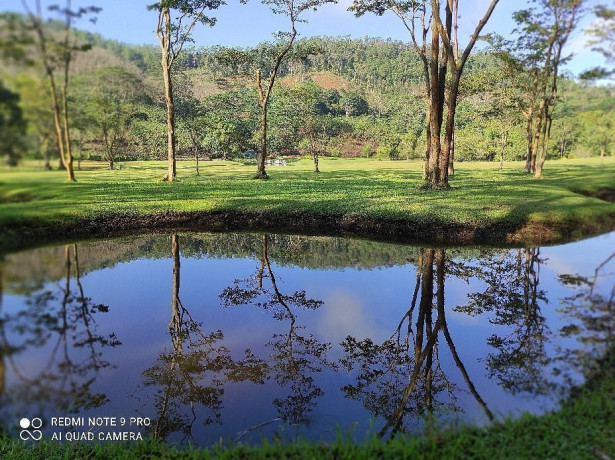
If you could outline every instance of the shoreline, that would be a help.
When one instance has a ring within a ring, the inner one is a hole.
[[[520,224],[505,220],[481,226],[446,222],[426,222],[418,223],[410,219],[388,219],[356,214],[348,214],[336,216],[299,212],[280,213],[261,211],[243,211],[231,210],[176,212],[157,212],[141,214],[115,213],[90,217],[79,217],[60,223],[50,219],[39,219],[17,226],[0,229],[0,255],[34,247],[71,241],[111,238],[151,233],[194,232],[241,232],[299,234],[310,236],[323,236],[357,238],[401,244],[419,244],[431,247],[483,246],[494,247],[525,247],[563,244],[604,234],[615,230],[615,208],[612,213],[605,213],[593,221],[539,222],[531,221]]]

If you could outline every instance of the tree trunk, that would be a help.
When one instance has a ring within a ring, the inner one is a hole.
[[[62,90],[61,94],[62,98],[63,130],[66,156],[66,168],[69,182],[75,182],[74,169],[73,165],[74,159],[72,152],[72,147],[70,139],[70,134],[68,116],[68,95],[69,73],[69,67],[71,59],[71,53],[67,50],[65,59],[64,78]],[[68,43],[68,30],[67,33],[65,46],[69,49],[70,45]]]
[[[256,179],[268,179],[268,174],[267,176],[265,165],[267,154],[267,113],[268,97],[261,106],[261,147],[257,155],[257,172]]]
[[[459,72],[456,72],[450,84],[448,95],[448,109],[444,137],[444,145],[441,156],[439,186],[443,188],[449,188],[448,178],[450,162],[450,153],[453,147],[454,137],[454,124],[459,84]]]
[[[50,163],[49,145],[49,141],[47,137],[45,136],[46,137],[41,137],[40,144],[43,157],[44,164],[43,166],[44,170],[50,171],[52,169]]]
[[[316,173],[319,173],[319,162],[318,153],[315,149],[313,152],[314,169]]]
[[[452,140],[451,143],[450,150],[450,154],[448,168],[448,175],[451,176],[455,174],[454,165],[455,143],[455,131],[453,130]]]
[[[165,98],[167,109],[167,148],[168,170],[166,176],[162,179],[165,181],[176,181],[176,155],[175,148],[176,142],[174,128],[175,124],[174,119],[174,106],[173,89],[169,62],[165,53],[164,52],[161,61],[163,72],[163,76],[165,91]]]
[[[600,150],[601,164],[602,165],[604,165],[605,152],[605,148],[603,145]]]
[[[440,133],[441,135],[441,122],[442,118],[439,113],[440,101],[439,68],[439,36],[437,28],[433,26],[432,31],[432,39],[430,69],[430,103],[429,118],[430,122],[429,157],[427,167],[426,180],[429,186],[433,188],[438,184],[440,174],[438,169],[441,152]]]
[[[508,143],[508,139],[509,133],[508,131],[505,131],[504,135],[503,133],[503,138],[501,142],[500,151],[500,165],[499,169],[501,170],[503,169],[504,157],[505,148]]]
[[[195,153],[196,169],[196,176],[200,176],[199,163],[199,157],[198,152]]]
[[[546,156],[541,156],[538,160],[535,165],[534,172],[534,177],[537,178],[542,178],[543,168],[544,164],[546,160]]]
[[[56,136],[60,160],[62,167],[67,171],[68,177],[68,181],[72,182],[75,181],[74,173],[72,167],[72,161],[68,161],[68,153],[66,150],[66,146],[64,136],[65,131],[62,126],[62,117],[60,104],[58,97],[54,74],[52,69],[48,66],[47,71],[48,78],[52,100],[54,124],[54,128]]]
[[[546,161],[548,150],[550,131],[551,120],[548,111],[548,102],[544,102],[544,118],[540,120],[541,130],[536,143],[536,157],[537,155],[535,170],[534,174],[537,179],[542,177],[543,168]]]
[[[172,28],[170,11],[168,6],[162,8],[159,14],[158,25],[156,34],[160,44],[161,54],[161,65],[163,73],[163,78],[165,94],[165,100],[167,108],[167,148],[168,170],[162,181],[176,181],[176,140],[175,133],[173,85],[172,86],[171,70],[172,64],[175,57],[171,48],[171,40]]]
[[[429,168],[431,153],[431,118],[430,114],[431,112],[429,107],[430,103],[430,95],[428,98],[428,103],[426,121],[426,142],[424,160],[425,161],[423,171],[423,181],[426,182],[428,181]]]
[[[533,121],[533,110],[530,108],[527,114],[526,123],[526,163],[523,170],[526,173],[532,173],[532,159],[533,133],[532,123]]]
[[[291,24],[292,32],[288,42],[284,49],[277,55],[273,69],[268,77],[267,87],[263,90],[260,68],[256,72],[257,88],[259,95],[259,101],[262,109],[261,120],[261,127],[262,135],[260,152],[257,155],[257,172],[256,179],[269,179],[265,169],[265,164],[267,153],[267,111],[269,99],[274,85],[278,70],[282,61],[286,55],[291,49],[297,34],[295,27],[295,19],[291,14]]]

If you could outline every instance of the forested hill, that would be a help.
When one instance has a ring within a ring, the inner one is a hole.
[[[426,104],[422,61],[409,43],[373,38],[322,37],[298,40],[291,56],[283,62],[280,74],[282,85],[275,88],[270,117],[270,151],[277,155],[304,154],[317,150],[324,156],[374,156],[384,159],[422,158],[424,152]],[[160,63],[160,49],[156,46],[135,46],[104,39],[99,35],[76,30],[78,40],[92,45],[92,50],[79,54],[74,62],[71,95],[77,158],[103,158],[108,139],[103,139],[103,132],[110,132],[100,119],[113,120],[115,148],[119,159],[140,159],[163,158],[165,154],[165,110]],[[245,152],[256,149],[258,137],[258,97],[255,87],[254,70],[260,67],[266,75],[275,43],[263,43],[251,49],[230,49],[222,47],[191,47],[182,53],[174,70],[179,156],[236,157],[245,158]],[[525,130],[523,116],[515,100],[514,80],[497,57],[488,51],[478,51],[472,55],[465,69],[456,121],[455,160],[460,161],[472,160],[521,159],[525,154]],[[615,122],[615,89],[603,87],[584,87],[565,77],[559,84],[559,102],[554,117],[550,147],[551,157],[587,156],[600,154],[594,134]],[[0,83],[18,95],[28,130],[23,155],[35,155],[52,149],[50,120],[40,102],[45,97],[43,76],[40,68],[16,63],[0,68]],[[49,29],[60,26],[50,22]]]

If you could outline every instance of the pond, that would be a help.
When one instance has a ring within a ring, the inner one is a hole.
[[[436,420],[440,428],[467,422],[480,425],[525,411],[539,414],[557,408],[572,386],[583,382],[613,341],[615,281],[615,233],[561,246],[522,249],[468,248],[432,249],[354,239],[265,234],[163,234],[40,248],[7,255],[0,261],[0,429],[23,439],[138,439],[148,437],[207,445],[219,442],[259,443],[264,438],[334,440],[338,431],[359,441],[370,435],[389,436],[400,431],[420,434]]]

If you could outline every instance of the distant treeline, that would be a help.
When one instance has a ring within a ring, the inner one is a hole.
[[[274,90],[270,116],[269,151],[274,155],[364,156],[385,159],[416,159],[424,156],[426,118],[425,85],[421,61],[409,43],[373,38],[320,37],[299,40],[280,70],[281,85]],[[74,64],[70,105],[74,150],[77,159],[101,159],[112,163],[118,160],[163,159],[166,154],[165,109],[160,71],[160,50],[156,46],[132,45],[104,39],[98,34],[76,31],[78,40],[92,45],[92,50],[78,54]],[[233,158],[251,162],[259,140],[259,116],[258,97],[251,68],[266,69],[276,43],[262,43],[252,48],[194,47],[182,51],[175,71],[175,84],[178,151],[183,158]],[[520,109],[515,105],[514,91],[502,92],[502,82],[507,78],[504,66],[495,53],[486,49],[471,56],[465,71],[456,121],[455,160],[521,160],[526,156],[525,127]],[[551,158],[600,155],[605,143],[599,139],[609,136],[615,117],[615,88],[580,85],[571,78],[563,78],[560,84],[558,105],[553,120],[549,151]],[[21,114],[15,123],[22,127],[23,133],[13,156],[54,158],[53,124],[41,68],[35,63],[14,62],[0,70],[0,89],[14,95],[12,104]],[[50,31],[61,26],[57,23],[49,22]]]

